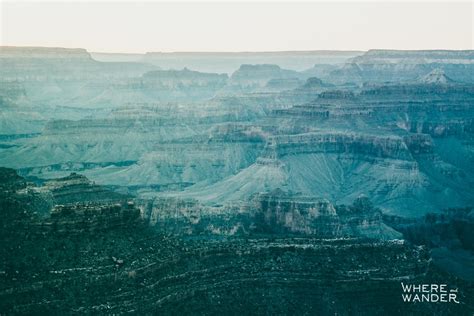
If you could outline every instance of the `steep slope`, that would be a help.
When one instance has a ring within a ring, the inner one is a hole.
[[[90,195],[76,195],[82,199],[66,205],[56,205],[47,217],[38,217],[36,213],[43,199],[34,192],[34,188],[12,170],[0,168],[0,204],[2,208],[0,256],[0,309],[8,313],[22,314],[89,313],[135,313],[196,314],[204,311],[218,314],[241,313],[250,310],[260,313],[321,313],[329,315],[346,311],[375,315],[396,310],[401,313],[420,312],[455,314],[472,313],[472,283],[451,277],[431,264],[430,256],[424,247],[415,247],[401,240],[383,240],[382,235],[395,237],[399,235],[380,224],[380,212],[371,208],[365,199],[358,200],[352,206],[335,208],[326,201],[302,197],[286,197],[280,193],[256,196],[251,211],[256,233],[225,238],[197,235],[184,237],[161,234],[149,227],[139,218],[140,212],[133,203],[111,203],[104,201],[89,202]],[[456,288],[461,304],[406,304],[400,297],[400,281],[417,284],[442,283]],[[84,183],[84,177],[74,175],[48,184],[48,188],[81,188],[73,184]],[[378,239],[353,238],[320,238],[348,234],[371,234]],[[298,233],[298,237],[285,233],[285,229]]]

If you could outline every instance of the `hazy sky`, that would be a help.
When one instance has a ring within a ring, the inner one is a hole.
[[[1,45],[35,46],[80,47],[99,52],[196,51],[261,51],[339,49],[362,50],[373,48],[415,49],[473,49],[473,1],[459,2],[426,2],[414,3],[405,1],[391,2],[307,2],[298,3],[280,2],[274,3],[267,1],[259,3],[242,2],[206,3],[127,2],[47,2],[1,1]]]

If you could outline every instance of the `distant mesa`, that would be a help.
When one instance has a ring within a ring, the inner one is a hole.
[[[232,74],[228,83],[232,86],[237,86],[249,88],[258,88],[267,86],[270,83],[270,85],[268,88],[275,88],[275,86],[282,83],[277,81],[269,82],[272,80],[292,80],[293,85],[298,80],[303,79],[308,76],[293,70],[284,69],[277,65],[273,64],[242,64],[239,69]]]
[[[447,63],[453,62],[455,63],[461,60],[467,60],[474,61],[474,51],[470,50],[394,50],[372,49],[361,55],[353,58],[353,62],[362,63],[379,61],[390,62],[402,62],[425,61],[423,62],[438,60]]]
[[[208,73],[195,71],[185,68],[181,70],[156,70],[145,73],[138,81],[141,86],[141,94],[148,98],[152,97],[156,100],[166,101],[202,100],[211,98],[221,89],[226,85],[228,78],[227,74]]]
[[[181,70],[158,70],[150,71],[146,73],[141,76],[145,79],[201,79],[206,78],[211,79],[211,78],[215,79],[226,80],[228,76],[226,74],[208,73],[196,71],[191,70],[186,67]]]
[[[302,75],[296,71],[284,69],[280,68],[278,65],[270,64],[258,64],[254,65],[246,64],[242,64],[238,70],[232,74],[231,79],[234,80],[264,79],[268,80],[273,79],[293,78],[297,78]]]
[[[80,48],[64,48],[42,47],[27,47],[5,46],[0,46],[0,58],[30,58],[53,59],[83,59],[92,60],[91,56],[86,49]]]
[[[146,53],[143,57],[141,61],[157,65],[164,69],[181,69],[186,66],[199,71],[222,73],[232,74],[239,69],[241,65],[256,65],[267,64],[278,65],[284,69],[289,69],[302,71],[311,67],[317,64],[342,64],[348,59],[362,54],[364,52],[358,51],[297,51],[287,52],[283,51],[281,52],[170,52]]]

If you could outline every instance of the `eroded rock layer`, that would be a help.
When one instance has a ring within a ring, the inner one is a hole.
[[[11,169],[1,169],[2,189],[0,193],[3,215],[1,220],[0,309],[7,314],[96,314],[237,314],[356,314],[377,315],[381,313],[462,314],[472,313],[473,283],[450,276],[433,265],[428,248],[411,244],[394,237],[401,237],[387,228],[377,233],[373,227],[383,227],[380,214],[362,198],[349,207],[334,207],[326,201],[304,198],[292,199],[279,193],[256,196],[253,203],[240,213],[248,212],[248,231],[242,230],[230,236],[224,231],[205,231],[186,234],[186,227],[176,221],[176,215],[156,220],[169,223],[158,228],[146,224],[147,215],[124,195],[121,202],[99,201],[86,201],[90,194],[80,195],[84,201],[54,206],[49,215],[41,217],[36,211],[49,188],[78,191],[70,182],[85,180],[75,175],[38,187],[26,182]],[[458,289],[460,304],[422,304],[404,303],[401,297],[401,281],[408,283],[447,283]],[[168,202],[167,210],[174,206],[177,210],[192,208],[193,204]],[[220,228],[220,212],[215,212],[212,223]],[[181,225],[180,234],[173,233],[170,225]],[[343,238],[334,238],[334,231],[341,231]],[[364,229],[376,233],[371,236],[364,235]],[[32,199],[39,190],[43,195]],[[81,186],[86,193],[91,187]],[[388,240],[379,236],[384,231]],[[235,214],[228,219],[236,222]],[[198,218],[193,225],[200,225]]]
[[[406,51],[372,50],[367,52],[183,53],[115,56],[92,54],[82,49],[0,47],[0,314],[291,314],[353,315],[408,314],[473,315],[472,210],[474,203],[474,92],[472,51]],[[447,284],[458,292],[460,304],[411,304],[402,301],[401,281],[412,284]]]

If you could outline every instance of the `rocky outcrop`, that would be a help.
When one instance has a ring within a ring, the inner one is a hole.
[[[102,231],[107,231],[119,228],[132,227],[140,222],[140,212],[131,201],[125,203],[93,202],[86,200],[82,200],[88,202],[78,202],[68,205],[57,205],[52,209],[50,219],[41,223],[41,228],[47,231],[49,230],[56,234],[65,234],[69,235],[76,234],[82,234],[86,232],[92,233]]]
[[[140,212],[129,199],[129,197],[110,191],[103,187],[92,185],[87,178],[74,174],[62,179],[52,180],[41,186],[28,183],[12,169],[0,168],[0,194],[5,212],[2,222],[6,234],[30,234],[63,233],[70,234],[75,233],[79,234],[85,231],[109,230],[115,227],[131,225],[140,221]]]
[[[295,71],[285,69],[281,69],[278,65],[265,64],[253,65],[245,64],[240,66],[240,68],[232,74],[229,81],[229,85],[238,87],[242,89],[256,89],[265,86],[270,80],[277,79],[301,79],[305,77],[304,75]]]
[[[474,68],[474,59],[472,51],[452,51],[444,50],[422,51],[370,50],[364,54],[351,59],[346,65],[330,73],[327,80],[334,83],[353,82],[357,83],[372,82],[376,82],[380,83],[389,81],[396,82],[406,80],[413,80],[426,75],[435,70],[441,69],[450,77],[456,81],[474,83],[471,74]]]
[[[274,64],[284,68],[296,70],[304,70],[311,67],[316,64],[325,66],[328,65],[340,64],[355,56],[364,53],[360,51],[292,51],[290,52],[239,52],[241,53],[228,52],[148,52],[143,56],[141,61],[154,64],[164,69],[180,69],[187,67],[203,72],[226,73],[230,75],[238,69],[242,64]]]
[[[254,197],[251,209],[252,223],[257,231],[270,233],[298,233],[308,235],[313,235],[323,238],[364,237],[380,239],[400,239],[401,235],[387,226],[382,221],[382,213],[373,207],[367,198],[359,198],[350,206],[341,206],[333,205],[326,200],[297,196],[292,196],[280,191],[264,194],[260,194]]]
[[[56,206],[49,217],[41,218],[31,211],[38,207],[37,203],[28,206],[19,199],[20,194],[31,198],[32,190],[25,190],[24,181],[12,170],[0,168],[0,176],[4,189],[0,191],[2,211],[0,237],[0,309],[8,313],[24,314],[35,313],[162,313],[169,314],[180,313],[193,314],[202,312],[224,314],[253,310],[259,313],[308,313],[316,311],[328,314],[350,311],[372,315],[395,310],[403,311],[457,313],[471,312],[472,287],[469,282],[455,279],[431,265],[430,256],[425,247],[415,247],[400,240],[379,241],[355,238],[320,239],[329,235],[333,216],[339,216],[339,220],[348,220],[345,225],[379,234],[373,229],[378,222],[377,212],[362,198],[349,207],[333,207],[325,201],[302,198],[291,200],[278,191],[273,195],[259,195],[249,209],[255,214],[266,214],[273,231],[263,229],[262,222],[254,222],[252,234],[223,238],[191,234],[184,238],[166,235],[144,225],[139,218],[140,212],[133,203],[117,204],[84,201],[66,206]],[[406,305],[401,298],[400,280],[409,283],[446,283],[457,288],[462,304],[424,305]],[[304,216],[313,230],[313,237],[308,237],[307,230],[292,232],[302,234],[296,238],[274,230],[278,228],[295,228],[278,215],[283,213]],[[162,210],[191,208],[193,203],[178,203],[168,200]],[[155,219],[177,223],[175,215]],[[73,175],[67,182],[84,182],[80,177]],[[214,219],[215,228],[223,227]]]
[[[411,159],[410,153],[402,138],[388,137],[381,137],[370,135],[353,135],[342,133],[327,134],[313,133],[295,135],[270,137],[266,147],[267,155],[272,156],[281,157],[288,155],[315,153],[344,153],[357,154],[366,157],[395,158],[405,160]]]
[[[0,191],[7,193],[10,192],[15,192],[26,187],[26,182],[24,178],[20,177],[14,169],[0,167]]]
[[[250,200],[245,202],[240,201],[233,204],[208,206],[195,200],[172,197],[141,200],[138,204],[146,221],[160,231],[165,231],[176,234],[219,236],[251,236],[265,234],[290,234],[302,236],[313,236],[319,238],[369,238],[385,240],[400,238],[401,234],[383,224],[381,211],[373,206],[367,198],[361,197],[356,200],[349,206],[332,204],[326,199],[304,196],[277,189],[269,193],[255,193]]]
[[[221,89],[225,86],[228,78],[226,74],[202,73],[185,68],[179,71],[173,70],[161,70],[149,72],[144,74],[139,82],[140,86],[139,89],[143,89],[147,95],[154,97],[158,100],[168,100],[174,102],[184,100],[194,100],[210,99]]]
[[[75,204],[83,201],[100,202],[110,202],[124,200],[126,196],[116,193],[101,186],[95,184],[84,176],[76,173],[72,173],[66,177],[50,180],[44,183],[40,190],[51,193],[54,203],[62,205],[67,204]]]

